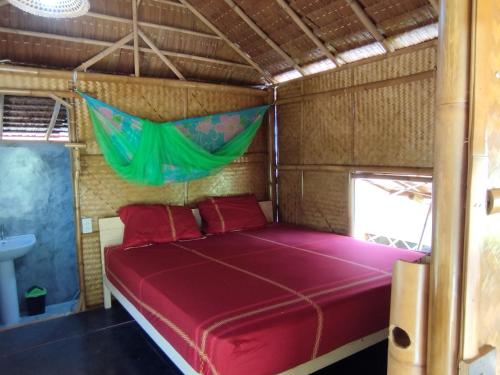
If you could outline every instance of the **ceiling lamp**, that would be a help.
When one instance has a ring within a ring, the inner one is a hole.
[[[57,18],[69,18],[81,16],[87,13],[90,5],[88,0],[7,0],[10,4],[22,10],[37,16]]]

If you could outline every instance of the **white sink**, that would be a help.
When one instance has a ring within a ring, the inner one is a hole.
[[[22,256],[29,252],[32,248],[36,242],[36,237],[32,234],[23,235],[8,237],[0,241],[0,262],[8,261]]]
[[[19,305],[17,293],[17,286],[13,259],[26,255],[32,249],[36,242],[36,237],[32,234],[7,237],[0,241],[0,323],[8,325],[13,324],[19,321]]]

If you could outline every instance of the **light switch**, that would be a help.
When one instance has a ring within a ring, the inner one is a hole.
[[[85,218],[85,217],[81,219],[82,223],[82,232],[83,234],[92,233],[93,230],[92,225],[92,219],[90,218]]]

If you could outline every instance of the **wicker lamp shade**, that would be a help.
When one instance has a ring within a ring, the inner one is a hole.
[[[35,15],[44,17],[61,18],[69,18],[81,16],[88,12],[90,5],[88,0],[7,0],[10,4],[22,10]]]

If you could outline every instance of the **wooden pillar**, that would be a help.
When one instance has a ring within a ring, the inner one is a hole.
[[[467,140],[469,125],[469,82],[471,14],[472,0],[442,0],[440,4],[438,58],[436,108],[436,120],[434,138],[434,188],[433,233],[431,265],[430,270],[427,375],[455,375],[458,371],[460,320],[461,282],[464,242],[465,199],[467,175]]]

